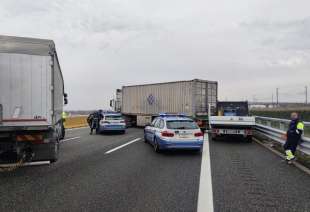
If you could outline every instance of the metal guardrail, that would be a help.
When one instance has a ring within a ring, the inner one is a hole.
[[[266,117],[261,117],[257,116],[256,118],[255,116],[256,121],[256,125],[255,127],[256,131],[271,139],[282,144],[286,143],[285,142],[284,135],[286,134],[286,130],[288,127],[288,123],[289,125],[290,121],[291,120]],[[302,137],[303,142],[299,145],[298,150],[308,155],[310,155],[310,122],[303,122],[305,125],[305,130],[303,138]]]

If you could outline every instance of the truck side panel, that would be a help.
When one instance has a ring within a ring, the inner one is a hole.
[[[127,114],[157,114],[160,112],[164,112],[179,113],[183,112],[189,115],[194,115],[195,110],[195,106],[193,103],[193,93],[194,85],[193,81],[179,81],[181,82],[164,83],[147,85],[133,86],[127,86],[123,87],[122,92],[122,113]]]
[[[51,56],[43,56],[19,54],[7,53],[0,53],[0,103],[3,107],[3,120],[15,118],[20,119],[46,119],[50,125],[52,121],[51,113],[52,109],[52,98],[50,89],[51,83]]]
[[[54,66],[54,70],[53,74],[54,74],[53,78],[54,82],[54,93],[53,91],[54,97],[53,99],[54,103],[54,119],[55,117],[54,123],[58,122],[61,118],[61,114],[63,110],[64,98],[63,99],[64,93],[64,86],[63,79],[59,65],[56,55],[54,55],[54,63],[53,61]]]

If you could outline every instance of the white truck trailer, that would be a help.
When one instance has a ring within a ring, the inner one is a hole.
[[[209,121],[212,137],[215,141],[218,137],[229,136],[237,136],[245,138],[247,142],[252,142],[253,128],[255,125],[255,117],[249,116],[248,102],[218,102],[216,108],[216,116],[211,116]]]
[[[196,119],[202,128],[206,124],[208,115],[208,104],[215,106],[217,101],[218,87],[218,82],[196,79],[195,79],[194,80],[184,81],[179,81],[163,83],[149,84],[129,86],[123,86],[122,89],[117,91],[117,93],[121,93],[121,111],[131,125],[144,126],[152,121],[152,118],[162,112],[173,113],[183,113]]]
[[[64,82],[57,55],[54,42],[50,40],[17,37],[5,36],[0,36],[0,163],[13,163],[17,161],[38,161],[47,160],[54,162],[58,160],[59,146],[59,141],[63,134],[63,122],[62,117],[63,105],[67,103],[67,96],[64,92]]]

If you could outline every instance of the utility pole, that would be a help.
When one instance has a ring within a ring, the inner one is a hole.
[[[279,88],[276,88],[276,96],[277,106],[279,106]]]
[[[305,103],[308,104],[308,86],[305,86]]]
[[[272,105],[274,105],[274,94],[272,92]]]

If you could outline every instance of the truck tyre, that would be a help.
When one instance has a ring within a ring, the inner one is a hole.
[[[212,141],[214,141],[218,140],[218,139],[217,135],[213,134],[212,133],[211,139],[212,137]]]
[[[59,152],[60,144],[58,138],[54,145],[53,152],[53,158],[49,161],[52,163],[54,163],[58,160],[59,156]]]
[[[62,123],[61,129],[61,133],[60,140],[64,139],[65,137],[65,128],[63,124]]]
[[[246,139],[247,144],[248,143],[252,143],[253,139],[252,136],[247,136]]]
[[[144,137],[144,143],[148,143],[148,142],[145,134]]]

